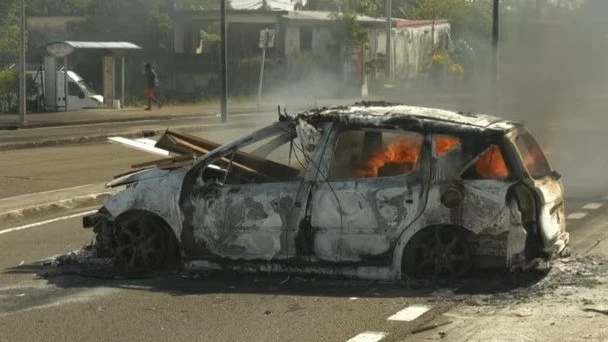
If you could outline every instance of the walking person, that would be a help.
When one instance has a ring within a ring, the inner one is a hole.
[[[144,110],[151,110],[151,103],[152,101],[157,104],[159,109],[162,107],[162,103],[156,98],[155,93],[155,89],[159,86],[159,82],[158,77],[152,67],[150,63],[146,63],[145,66],[147,85],[146,93],[148,101],[148,107]]]

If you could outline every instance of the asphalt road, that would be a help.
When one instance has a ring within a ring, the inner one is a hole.
[[[220,274],[189,275],[176,273],[150,279],[130,280],[109,280],[49,272],[49,267],[38,266],[38,261],[60,254],[76,250],[92,240],[91,232],[81,228],[80,217],[57,221],[0,235],[0,341],[130,340],[141,341],[346,341],[364,332],[382,332],[388,335],[383,341],[409,340],[412,331],[430,324],[454,305],[435,298],[432,293],[436,288],[411,289],[404,285],[382,284],[371,282],[307,278],[283,275],[276,276]],[[607,236],[608,206],[600,199],[593,203],[587,199],[571,199],[570,213],[586,213],[581,219],[568,219],[575,253],[606,253],[605,240]],[[392,321],[387,318],[411,306],[425,306],[430,310],[412,321]]]

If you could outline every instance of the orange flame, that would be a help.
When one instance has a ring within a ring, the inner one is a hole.
[[[355,171],[355,176],[366,178],[377,177],[379,169],[388,163],[396,163],[416,165],[418,161],[421,147],[421,139],[411,138],[402,138],[387,146],[380,151],[375,152],[367,161],[363,167]]]
[[[483,154],[477,161],[475,165],[476,172],[484,178],[489,179],[505,179],[509,176],[509,172],[499,146],[494,145]]]
[[[448,153],[453,150],[460,145],[460,139],[454,137],[446,136],[437,136],[436,139],[436,146],[435,157],[440,157]]]

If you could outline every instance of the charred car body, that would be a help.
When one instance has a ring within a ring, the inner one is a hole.
[[[547,260],[564,249],[569,237],[565,229],[563,187],[556,172],[552,170],[539,146],[523,125],[489,116],[458,113],[443,110],[376,103],[365,103],[352,106],[319,109],[292,116],[281,116],[278,122],[220,147],[200,138],[168,132],[155,144],[180,156],[157,162],[157,167],[138,171],[116,179],[109,186],[126,185],[126,189],[107,200],[98,213],[84,219],[85,227],[95,227],[97,252],[112,257],[125,268],[158,268],[173,262],[182,262],[189,268],[225,268],[258,271],[293,271],[307,273],[326,273],[373,279],[398,280],[405,275],[420,277],[458,277],[477,267],[506,267],[512,270],[528,267],[541,258]]]

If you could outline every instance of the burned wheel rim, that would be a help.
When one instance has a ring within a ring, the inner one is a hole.
[[[120,266],[132,270],[154,270],[166,266],[172,255],[172,242],[167,236],[165,230],[148,217],[138,217],[127,221],[118,228],[115,236],[114,253]]]
[[[425,232],[415,246],[413,262],[411,266],[416,277],[430,279],[456,279],[465,275],[472,269],[473,263],[473,255],[469,243],[461,232],[455,228],[445,227],[435,227]]]

